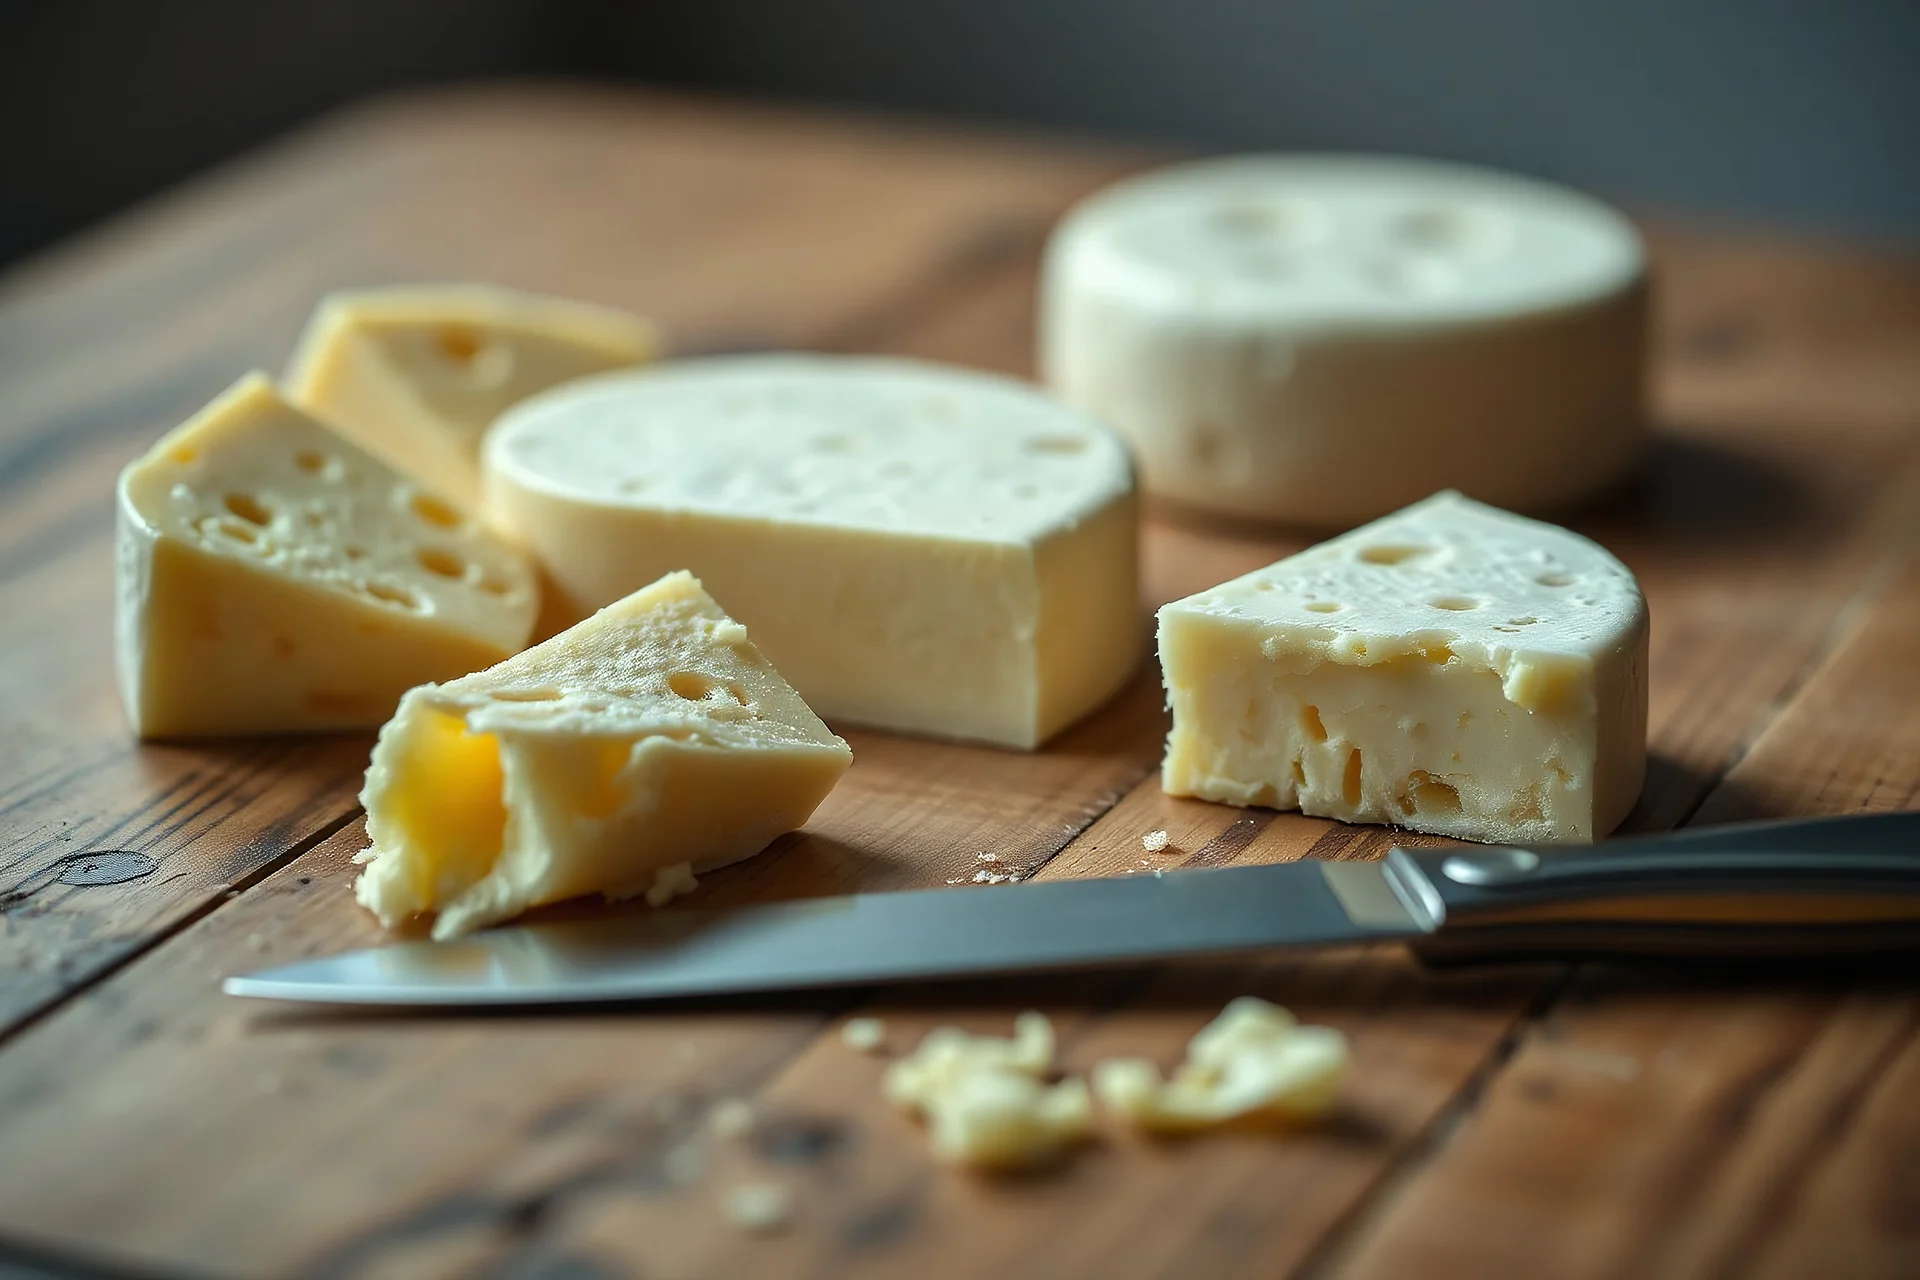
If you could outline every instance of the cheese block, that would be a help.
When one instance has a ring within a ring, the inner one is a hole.
[[[528,908],[588,893],[619,897],[644,895],[656,906],[691,887],[689,873],[741,860],[804,823],[852,762],[848,744],[833,735],[692,575],[678,571],[610,606],[579,625],[486,671],[411,691],[379,736],[362,794],[370,839],[356,897],[390,926],[419,913],[436,912],[432,935],[444,939],[512,916]]]
[[[1030,749],[1110,697],[1138,659],[1136,511],[1129,459],[1121,442],[1102,426],[1008,379],[895,359],[757,355],[689,361],[587,380],[533,399],[503,416],[486,447],[486,518],[536,553],[548,576],[549,607],[576,617],[678,565],[694,570],[743,622],[808,702],[828,720]]]
[[[310,320],[286,377],[289,395],[368,450],[471,510],[478,504],[480,443],[486,430],[509,405],[560,382],[653,359],[660,343],[655,327],[634,315],[597,305],[479,285],[418,285],[339,292],[322,299]]]
[[[1631,809],[1642,783],[1645,760],[1648,637],[1646,604],[1631,573],[1601,547],[1570,532],[1445,493],[1297,555],[1160,609],[1159,650],[1174,720],[1162,769],[1168,794],[1287,809],[1354,822],[1379,822],[1475,841],[1585,843],[1606,835]]]
[[[1648,300],[1645,253],[1630,223],[1611,208],[1561,187],[1487,170],[1434,162],[1366,156],[1250,156],[1179,165],[1101,191],[1070,213],[1051,239],[1044,272],[1040,358],[1046,382],[1065,399],[1116,425],[1136,448],[1146,489],[1180,504],[1238,517],[1345,528],[1450,486],[1501,506],[1540,511],[1570,504],[1619,483],[1640,454]]]
[[[121,473],[117,491],[117,639],[119,679],[128,717],[141,737],[167,737],[325,730],[380,724],[411,686],[477,671],[520,649],[529,638],[539,604],[536,576],[522,555],[475,527],[440,497],[407,480],[287,402],[262,372],[244,378]]]

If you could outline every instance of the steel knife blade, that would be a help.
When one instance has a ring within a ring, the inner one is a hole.
[[[719,910],[680,910],[498,928],[445,942],[408,942],[311,960],[227,979],[229,994],[285,1000],[409,1006],[532,1005],[727,995],[1059,969],[1293,947],[1403,941],[1442,959],[1521,952],[1666,954],[1920,949],[1920,812],[1697,829],[1576,849],[1498,847],[1396,848],[1377,862],[1301,862],[969,888],[870,893]]]

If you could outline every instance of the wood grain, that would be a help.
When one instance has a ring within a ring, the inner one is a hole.
[[[0,800],[36,842],[0,848],[31,878],[68,846],[120,840],[163,865],[121,887],[37,889],[5,916],[0,966],[51,955],[51,975],[11,1013],[60,1004],[0,1049],[0,1234],[73,1258],[233,1275],[710,1275],[1627,1274],[1910,1272],[1919,1055],[1910,978],[1854,986],[1543,969],[1435,977],[1391,949],[801,999],[525,1016],[351,1016],[258,1007],[217,994],[221,975],[379,940],[346,892],[361,834],[350,803],[365,740],[131,749],[104,681],[106,483],[125,456],[248,363],[275,365],[315,292],[341,283],[465,274],[651,310],[700,349],[783,344],[912,354],[1029,374],[1035,260],[1048,222],[1067,201],[1140,157],[669,99],[515,90],[422,97],[344,118],[0,282],[0,643],[21,652],[0,701],[21,724]],[[1637,486],[1575,519],[1640,573],[1654,610],[1653,771],[1634,826],[1911,803],[1920,778],[1919,606],[1911,554],[1920,499],[1920,267],[1870,252],[1663,231],[1655,453]],[[982,862],[1045,878],[1298,858],[1378,856],[1390,833],[1163,797],[1153,772],[1166,722],[1151,668],[1113,705],[1033,757],[854,734],[858,764],[805,833],[708,881],[694,901],[728,902],[967,880]],[[880,1063],[838,1042],[837,1019],[855,1010],[885,1015],[893,1052],[941,1022],[1000,1029],[1023,1006],[1053,1014],[1072,1070],[1119,1051],[1171,1060],[1227,997],[1251,990],[1349,1032],[1357,1071],[1337,1120],[1314,1131],[1159,1144],[1109,1132],[1051,1177],[981,1182],[932,1166],[916,1128],[875,1098]],[[1162,513],[1145,535],[1146,606],[1191,592],[1305,545],[1309,533],[1206,526]],[[791,1189],[794,1221],[762,1238],[727,1220],[726,1189],[765,1180]],[[715,1103],[749,1099],[759,1122],[744,1138],[709,1131]],[[1172,844],[1149,856],[1139,837],[1159,828]]]
[[[525,91],[418,98],[348,115],[0,280],[0,569],[0,717],[17,730],[0,749],[0,974],[0,1033],[207,909],[221,895],[350,817],[371,737],[140,748],[130,741],[112,690],[110,486],[119,467],[250,366],[280,367],[313,299],[330,287],[400,279],[481,279],[608,301],[655,315],[691,347],[771,343],[832,346],[938,307],[957,277],[1032,247],[1051,218],[1077,195],[1133,162],[1119,154],[1055,155],[929,130],[609,94]],[[158,866],[139,881],[112,887],[58,885],[61,859],[129,848]],[[910,749],[864,772],[941,770]]]

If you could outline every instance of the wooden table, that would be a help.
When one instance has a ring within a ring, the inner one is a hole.
[[[527,1016],[329,1015],[221,997],[222,975],[380,939],[348,892],[368,736],[135,747],[122,723],[110,672],[110,485],[117,468],[250,366],[280,367],[313,299],[330,286],[469,277],[601,299],[659,316],[689,351],[774,346],[903,353],[1027,373],[1036,254],[1052,218],[1084,192],[1153,156],[675,99],[520,88],[403,99],[341,116],[16,269],[0,283],[0,906],[0,1233],[21,1258],[191,1274],[339,1276],[1887,1276],[1920,1274],[1920,1006],[1913,972],[1797,979],[1580,967],[1429,977],[1395,948],[838,998]],[[1576,523],[1625,557],[1653,602],[1652,764],[1631,828],[1914,806],[1920,789],[1920,262],[1862,249],[1659,227],[1658,445],[1639,489]],[[729,902],[970,878],[984,850],[1037,878],[1381,852],[1383,832],[1163,798],[1154,773],[1165,724],[1152,667],[1116,704],[1034,756],[849,733],[859,761],[804,834],[707,882],[696,901]],[[1049,1176],[984,1182],[932,1166],[916,1128],[877,1099],[882,1062],[841,1045],[837,1023],[853,1010],[883,1014],[894,1050],[941,1022],[1000,1030],[1027,1005],[1053,1014],[1071,1070],[1121,1051],[1173,1060],[1192,1031],[1237,993],[1263,994],[1350,1035],[1357,1065],[1343,1111],[1315,1131],[1158,1145],[1114,1134]],[[1299,547],[1299,539],[1153,524],[1145,544],[1149,604],[1195,590]],[[722,1211],[727,1188],[762,1180],[792,1189],[789,1229],[755,1237]],[[714,1137],[706,1117],[730,1098],[749,1099],[761,1119],[746,1138]],[[1173,846],[1151,857],[1139,837],[1161,827]]]

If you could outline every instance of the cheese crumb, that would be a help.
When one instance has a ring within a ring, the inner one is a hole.
[[[1142,844],[1149,853],[1158,853],[1163,851],[1169,846],[1170,840],[1169,833],[1163,829],[1146,833],[1142,838]]]
[[[1093,1073],[1093,1087],[1107,1107],[1143,1129],[1167,1132],[1197,1129],[1238,1119],[1303,1120],[1322,1115],[1333,1106],[1348,1063],[1345,1037],[1332,1028],[1300,1026],[1287,1010],[1251,996],[1235,999],[1189,1042],[1187,1059],[1166,1082],[1154,1062],[1136,1057],[1101,1061]]]
[[[729,1138],[742,1136],[753,1128],[756,1117],[751,1104],[743,1099],[734,1098],[721,1101],[713,1109],[709,1116],[709,1126],[716,1135]]]
[[[787,1188],[777,1183],[765,1182],[742,1184],[729,1189],[724,1200],[727,1218],[737,1226],[754,1233],[770,1233],[781,1229],[788,1223],[791,1213],[791,1195]]]
[[[1055,1040],[1050,1022],[1041,1014],[1029,1012],[1018,1015],[1013,1039],[973,1036],[955,1027],[929,1031],[913,1054],[893,1064],[886,1073],[885,1094],[895,1105],[921,1114],[928,1122],[933,1153],[945,1162],[981,1169],[1023,1168],[1047,1163],[1087,1136],[1092,1124],[1091,1098],[1085,1082],[1074,1077],[1050,1086],[1045,1078],[1051,1067]]]
[[[991,851],[982,851],[977,856],[978,861],[985,863],[990,863],[997,862],[998,858],[997,854]]]
[[[875,1052],[884,1046],[886,1025],[881,1019],[869,1017],[856,1017],[848,1020],[841,1029],[841,1040],[847,1047],[863,1053]]]
[[[683,861],[661,868],[656,875],[653,885],[646,891],[645,900],[650,907],[660,908],[676,898],[692,893],[697,887],[697,881],[692,871],[691,863]]]

